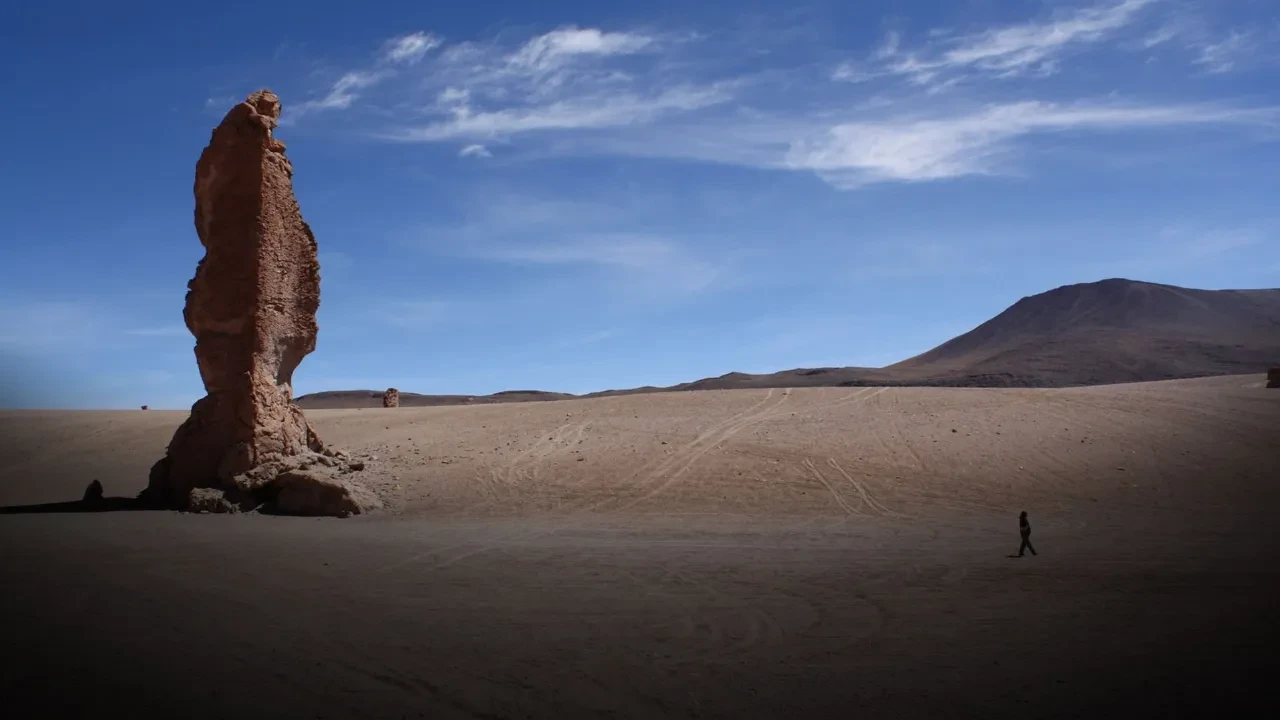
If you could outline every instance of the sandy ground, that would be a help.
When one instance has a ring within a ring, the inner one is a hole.
[[[185,412],[0,412],[0,573],[5,589],[0,607],[0,696],[52,715],[155,712],[207,718],[232,716],[493,718],[844,717],[867,713],[972,717],[1080,717],[1125,710],[1139,717],[1205,715],[1276,699],[1267,668],[1276,653],[1276,513],[1280,508],[1280,393],[1249,376],[1068,390],[808,389],[680,393],[513,405],[308,412],[326,442],[375,457],[366,475],[395,511],[344,520],[136,512],[70,513],[29,506],[76,499],[94,477],[114,496],[135,494]],[[1029,510],[1039,556],[1016,559],[1016,513]]]

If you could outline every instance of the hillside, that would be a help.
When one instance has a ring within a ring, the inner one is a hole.
[[[904,380],[980,375],[1005,375],[1029,379],[1038,385],[1080,385],[1258,372],[1280,359],[1280,290],[1200,290],[1117,279],[1067,286],[1020,300],[1007,310],[976,328],[934,349],[884,369]]]
[[[443,406],[524,402],[564,399],[576,397],[570,394],[529,390],[513,390],[487,395],[429,395],[405,392],[400,392],[400,405],[405,407],[424,406]],[[381,407],[384,390],[340,390],[314,393],[301,396],[295,399],[295,404],[305,409],[345,409]]]
[[[694,390],[840,386],[1065,387],[1263,372],[1280,362],[1280,289],[1246,290],[1201,290],[1121,279],[1110,279],[1097,282],[1069,285],[1024,298],[985,323],[922,354],[883,368],[852,367],[796,369],[758,375],[734,372],[665,388],[650,387],[593,393],[585,397]],[[567,394],[518,391],[487,396],[426,396],[401,393],[404,405],[441,405],[565,399]],[[343,391],[302,396],[297,402],[305,408],[377,407],[382,392]]]

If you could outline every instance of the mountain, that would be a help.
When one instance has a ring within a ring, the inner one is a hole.
[[[1024,298],[975,329],[919,355],[884,368],[849,367],[797,369],[758,375],[734,372],[665,388],[650,387],[593,393],[584,397],[654,392],[781,387],[892,385],[994,387],[1056,387],[1159,380],[1215,375],[1260,373],[1280,363],[1280,289],[1246,290],[1202,290],[1121,279],[1110,279],[1097,282],[1069,285]],[[577,397],[572,395],[534,391],[513,391],[487,396],[428,396],[401,393],[401,405],[428,405],[530,401]],[[378,407],[381,391],[338,391],[301,396],[296,402],[303,407]]]
[[[888,374],[903,381],[992,376],[1010,377],[1011,384],[1045,386],[1087,385],[1200,376],[1262,372],[1280,360],[1280,290],[1199,290],[1112,278],[1094,283],[1069,285],[1023,299],[982,325],[929,351],[883,369]]]

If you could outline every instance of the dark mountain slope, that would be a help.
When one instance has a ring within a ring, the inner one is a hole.
[[[1093,283],[1066,286],[1023,299],[982,325],[925,353],[883,369],[887,378],[908,381],[1005,374],[1041,386],[1097,384],[1222,374],[1261,372],[1280,358],[1280,290],[1200,290],[1114,279]]]

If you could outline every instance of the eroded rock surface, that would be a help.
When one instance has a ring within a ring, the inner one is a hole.
[[[318,515],[344,517],[382,508],[382,502],[375,494],[360,484],[339,476],[308,469],[290,470],[278,476],[275,509],[279,512],[296,515]]]
[[[399,407],[399,391],[395,388],[390,388],[385,391],[382,400],[383,408],[394,408]]]
[[[196,231],[206,252],[189,284],[184,313],[185,323],[196,339],[195,354],[207,394],[192,407],[191,415],[175,433],[165,457],[153,466],[145,499],[177,508],[220,512],[228,508],[247,509],[276,502],[278,468],[302,458],[332,473],[341,470],[336,454],[326,449],[292,399],[292,373],[316,345],[320,283],[316,240],[301,214],[292,190],[292,168],[283,143],[272,135],[282,111],[278,97],[268,90],[257,91],[227,113],[197,163],[194,189]]]
[[[1267,380],[1267,388],[1280,388],[1280,367],[1272,368],[1268,371]]]

